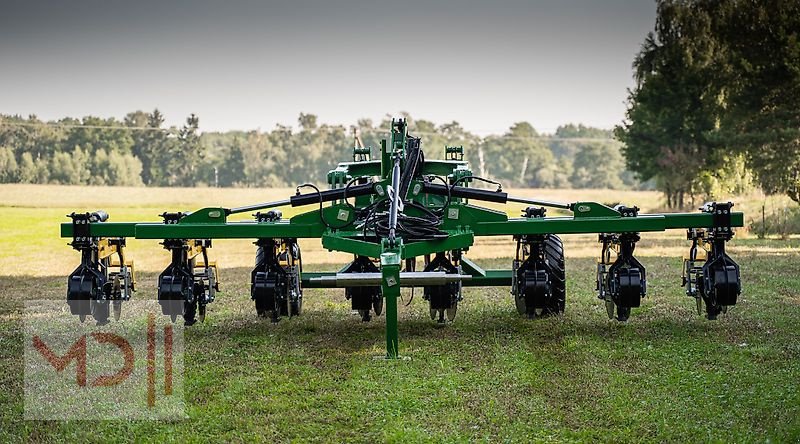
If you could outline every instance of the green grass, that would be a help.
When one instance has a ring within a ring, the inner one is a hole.
[[[730,250],[742,266],[744,292],[738,305],[713,323],[695,314],[694,302],[683,294],[680,284],[680,253],[689,247],[681,233],[669,235],[648,234],[637,251],[648,268],[649,294],[625,325],[607,319],[603,305],[594,297],[594,237],[567,237],[568,311],[562,316],[531,320],[519,318],[506,288],[467,289],[455,323],[440,328],[430,320],[419,290],[411,305],[400,309],[400,352],[411,359],[392,362],[374,358],[384,354],[384,316],[366,324],[352,314],[341,290],[306,290],[303,316],[275,324],[256,318],[249,296],[249,270],[246,266],[252,259],[252,244],[233,244],[235,248],[249,248],[239,254],[220,243],[213,248],[232,260],[221,271],[223,292],[209,308],[207,323],[186,330],[185,387],[188,419],[175,422],[133,421],[23,421],[22,309],[25,299],[64,299],[65,274],[77,263],[77,256],[55,236],[54,224],[62,220],[66,209],[52,202],[40,208],[8,207],[0,228],[17,229],[18,238],[0,237],[0,263],[15,273],[0,272],[0,442],[124,441],[257,442],[307,441],[330,442],[529,442],[731,442],[800,442],[800,243],[736,236]],[[156,263],[166,264],[166,253],[153,246],[141,246],[141,253],[159,252],[139,276],[138,299],[154,299]],[[112,216],[134,217],[159,207],[141,196],[135,206],[115,208]],[[510,259],[479,259],[486,267],[508,267]],[[469,253],[488,258],[496,247],[492,244]],[[309,265],[308,269],[331,269],[332,265]]]
[[[800,439],[800,297],[796,255],[759,255],[742,258],[746,290],[739,305],[715,323],[696,316],[693,304],[675,285],[680,269],[676,258],[649,258],[650,295],[626,325],[608,321],[601,305],[592,295],[592,262],[588,259],[568,260],[568,310],[564,316],[530,321],[517,316],[505,289],[472,289],[467,292],[456,322],[441,329],[431,322],[419,297],[401,311],[401,352],[412,359],[394,362],[373,359],[383,353],[383,316],[366,325],[351,313],[339,290],[307,290],[304,316],[273,325],[255,317],[247,293],[247,269],[227,270],[227,290],[210,309],[208,322],[189,329],[186,338],[186,390],[189,420],[177,422],[23,422],[20,314],[22,299],[32,296],[62,298],[63,277],[4,278],[0,311],[0,394],[1,440],[51,440],[126,441],[134,437],[147,440],[284,441],[507,441],[765,441],[791,442]],[[140,297],[153,297],[153,276],[144,276]],[[505,260],[487,264],[501,267]]]

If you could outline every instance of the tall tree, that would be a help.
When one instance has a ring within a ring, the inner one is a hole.
[[[792,0],[728,0],[719,38],[727,45],[729,57],[727,106],[722,121],[722,137],[731,144],[745,149],[749,163],[764,190],[770,193],[783,193],[800,203],[800,99],[800,2]]]
[[[634,62],[636,86],[629,94],[626,120],[614,133],[626,145],[625,152],[628,168],[635,172],[641,180],[655,179],[658,188],[666,194],[668,207],[681,207],[686,197],[695,193],[698,177],[701,171],[712,171],[719,166],[712,163],[715,158],[709,154],[720,147],[708,138],[710,132],[716,131],[722,104],[717,72],[724,60],[723,47],[713,38],[714,20],[718,15],[717,7],[709,2],[670,0],[658,2],[655,31],[649,34]]]
[[[167,130],[163,129],[164,117],[157,108],[150,113],[139,111],[128,114],[125,119],[126,126],[138,128],[131,132],[133,140],[131,151],[141,164],[141,181],[146,185],[160,185],[167,184],[165,169],[168,152],[167,146],[168,142],[168,135]]]
[[[232,186],[236,184],[246,184],[245,169],[245,164],[241,139],[237,137],[235,137],[228,153],[221,165],[218,168],[219,185],[225,187]]]
[[[199,163],[203,159],[204,155],[200,141],[199,130],[199,118],[194,114],[190,114],[185,123],[180,129],[176,140],[171,143],[166,144],[166,151],[168,155],[164,160],[168,166],[169,185],[173,185],[189,187],[195,185],[195,173],[199,168]]]
[[[5,147],[0,147],[0,183],[12,183],[18,181],[18,166],[14,152],[11,148]]]
[[[574,161],[573,172],[569,180],[574,188],[597,188],[620,189],[625,187],[622,178],[624,172],[624,160],[618,148],[609,143],[596,142],[592,141],[581,145],[577,152]]]
[[[487,167],[490,176],[511,185],[529,187],[550,187],[562,185],[559,181],[559,172],[558,167],[551,152],[540,138],[533,126],[526,122],[518,122],[511,126],[506,134],[500,137],[487,137],[481,148],[484,152],[484,158],[493,160],[491,165]]]
[[[616,130],[617,136],[627,144],[628,166],[644,179],[655,177],[672,204],[681,204],[684,193],[707,192],[713,188],[729,189],[741,186],[741,176],[730,171],[741,166],[741,158],[745,155],[765,191],[785,193],[800,203],[800,87],[800,3],[790,0],[660,0],[658,4],[658,15],[655,32],[649,35],[634,63],[637,86],[630,94],[627,121]],[[709,183],[720,183],[729,182],[720,187],[708,187]]]

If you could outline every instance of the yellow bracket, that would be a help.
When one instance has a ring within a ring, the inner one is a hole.
[[[711,248],[710,242],[704,241],[702,242],[698,242],[698,248],[696,257],[694,261],[706,261],[708,256],[708,252]],[[689,252],[683,255],[683,260],[690,260]]]
[[[98,242],[98,260],[105,259],[117,253],[118,253],[118,246],[109,244],[108,238],[100,238]]]
[[[188,258],[191,259],[201,254],[202,254],[204,248],[206,248],[201,245],[198,245],[198,244],[197,240],[192,240],[190,245],[191,245],[187,254],[188,254]]]
[[[218,269],[216,261],[209,261],[208,265],[201,261],[202,262],[197,262],[195,263],[195,267],[196,269],[201,268],[208,268],[213,270],[214,276],[216,282],[219,282],[218,275]]]
[[[126,266],[130,272],[131,280],[131,287],[135,289],[136,287],[136,277],[134,265],[134,261],[132,260],[126,260],[125,263]]]
[[[610,265],[614,263],[614,260],[611,259],[612,255],[610,254],[608,256],[608,261],[601,253],[601,257],[596,260],[598,264]],[[613,258],[615,259],[619,255],[619,251],[620,247],[618,244],[610,244],[608,250],[609,253],[613,253]]]
[[[201,241],[197,239],[189,240],[191,246],[188,253],[188,258],[193,259],[198,256],[202,254],[204,250],[207,250],[207,247],[204,247]],[[204,260],[196,260],[195,263],[195,269],[202,268],[209,268],[213,270],[214,278],[215,282],[219,284],[219,275],[216,261],[209,261],[207,265]]]
[[[121,250],[118,245],[110,244],[108,238],[100,238],[98,241],[98,260],[109,259],[108,263],[109,267],[114,267],[121,268]],[[136,279],[135,276],[134,260],[125,260],[125,266],[129,269],[131,277],[131,284],[132,288],[135,288]]]

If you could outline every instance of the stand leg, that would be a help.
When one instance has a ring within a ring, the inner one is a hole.
[[[400,255],[396,253],[382,253],[381,258],[382,288],[382,294],[385,299],[387,359],[397,359],[399,355],[398,320],[398,299],[400,295],[400,283],[399,279],[400,269]]]

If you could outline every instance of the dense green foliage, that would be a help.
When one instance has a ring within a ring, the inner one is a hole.
[[[0,182],[119,185],[192,186],[198,185],[259,187],[296,185],[306,181],[324,182],[327,173],[336,163],[350,158],[355,134],[377,155],[381,139],[385,137],[391,122],[385,120],[377,124],[364,118],[351,127],[320,124],[313,114],[300,114],[297,129],[280,125],[271,131],[199,133],[197,116],[191,115],[181,128],[164,128],[164,117],[156,110],[151,113],[139,111],[128,114],[123,121],[90,117],[43,122],[34,117],[0,116]],[[559,127],[554,135],[542,136],[527,122],[516,123],[503,135],[482,138],[466,131],[456,121],[438,125],[430,121],[410,119],[412,135],[421,136],[428,158],[442,158],[445,145],[462,145],[475,174],[501,181],[506,186],[577,188],[632,188],[640,186],[630,172],[626,171],[619,143],[613,140],[611,132],[572,124]]]
[[[630,93],[626,122],[615,130],[618,138],[626,144],[625,152],[628,167],[643,180],[654,179],[659,189],[665,192],[670,206],[681,206],[687,196],[718,194],[722,192],[740,192],[749,185],[751,171],[762,188],[768,193],[785,193],[800,202],[800,106],[800,3],[789,0],[756,1],[752,0],[659,0],[655,31],[649,34],[634,62],[636,86]]]

